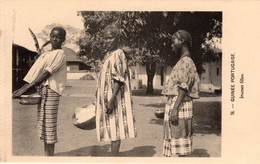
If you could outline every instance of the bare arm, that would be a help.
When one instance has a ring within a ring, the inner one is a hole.
[[[174,105],[174,108],[173,109],[177,110],[178,113],[179,111],[179,107],[181,104],[186,95],[187,95],[187,91],[181,88],[179,88],[178,92],[178,96]]]
[[[120,87],[122,84],[121,82],[115,80],[114,83],[114,87],[112,95],[112,98],[116,98],[117,95],[119,91]]]
[[[19,97],[30,88],[34,86],[38,85],[45,81],[51,74],[46,70],[44,70],[35,80],[28,84],[26,84],[18,90],[13,93],[13,98],[17,98]]]
[[[45,70],[36,78],[36,79],[29,84],[29,87],[32,87],[40,84],[46,80],[48,79],[46,78],[49,78],[51,74],[50,73],[49,71]]]
[[[121,82],[114,80],[114,86],[112,96],[108,103],[107,108],[107,114],[111,114],[114,108],[114,106],[117,94],[118,94],[120,87],[122,84]]]
[[[178,120],[179,108],[184,99],[187,94],[187,91],[181,88],[179,88],[178,93],[178,95],[172,111],[171,112],[170,119],[172,124],[177,124],[178,122]]]

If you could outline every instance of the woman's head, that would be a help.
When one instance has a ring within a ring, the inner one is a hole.
[[[64,28],[60,27],[54,27],[51,31],[50,36],[50,40],[52,47],[52,49],[60,49],[62,44],[65,40],[66,36],[66,32]]]
[[[114,50],[118,48],[119,37],[120,33],[118,28],[117,27],[113,25],[111,25],[107,26],[104,30],[103,35],[104,45],[106,49],[106,50],[110,51]]]
[[[172,47],[173,51],[177,51],[178,52],[183,45],[184,47],[184,45],[188,47],[189,49],[192,45],[192,38],[191,36],[187,31],[183,30],[179,30],[173,34],[172,39]]]

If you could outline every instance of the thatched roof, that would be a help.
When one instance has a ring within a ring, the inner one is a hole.
[[[83,62],[83,61],[77,58],[77,55],[75,51],[69,48],[65,47],[61,48],[63,49],[66,56],[67,61],[70,62]]]

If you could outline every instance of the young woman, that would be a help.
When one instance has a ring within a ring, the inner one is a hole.
[[[191,46],[191,36],[188,32],[183,30],[180,30],[173,34],[172,39],[172,48],[175,53],[180,57],[179,60],[172,70],[170,77],[164,88],[162,92],[163,95],[167,96],[167,102],[165,107],[164,126],[164,134],[163,151],[163,155],[167,157],[180,156],[186,156],[192,152],[192,130],[193,108],[193,98],[199,98],[199,84],[200,82],[196,67],[191,57],[189,49]]]
[[[127,62],[124,52],[119,48],[119,30],[114,26],[111,25],[106,27],[103,34],[104,44],[107,52],[103,60],[103,64],[99,74],[97,87],[96,100],[96,128],[98,141],[111,141],[111,150],[113,157],[118,155],[121,142],[122,139],[133,138],[137,136],[135,124],[134,112],[132,103],[129,73],[128,69]]]
[[[42,97],[40,104],[38,104],[37,119],[38,124],[37,127],[38,134],[41,140],[43,140],[44,144],[45,155],[50,156],[54,156],[54,146],[57,141],[57,119],[58,111],[59,99],[65,87],[67,71],[66,68],[66,58],[64,52],[61,48],[62,44],[65,40],[66,35],[66,31],[61,27],[55,27],[51,30],[50,37],[50,42],[52,46],[52,50],[45,53],[41,54],[37,60],[33,65],[27,74],[24,79],[27,83],[21,88],[13,93],[13,98],[18,98],[30,88],[38,86],[40,93]]]

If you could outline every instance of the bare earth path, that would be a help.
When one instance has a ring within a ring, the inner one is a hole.
[[[61,97],[60,108],[58,118],[58,138],[59,142],[56,144],[55,153],[56,156],[110,156],[110,142],[97,142],[95,129],[90,131],[77,129],[72,123],[72,116],[76,107],[81,107],[94,101],[95,85],[95,81],[83,80],[68,80],[67,86],[63,97]],[[133,100],[137,124],[138,137],[134,139],[123,140],[121,145],[120,156],[131,157],[162,157],[162,140],[163,120],[155,117],[154,112],[159,108],[163,108],[164,106],[165,98],[159,95],[151,96],[146,96],[133,92]],[[194,151],[191,157],[221,157],[221,97],[202,97],[202,98],[194,102],[195,113],[194,114],[194,130],[193,145]],[[13,100],[13,125],[12,134],[13,148],[12,146],[13,155],[18,156],[43,156],[43,144],[38,138],[36,128],[36,106],[20,105],[17,100]]]

